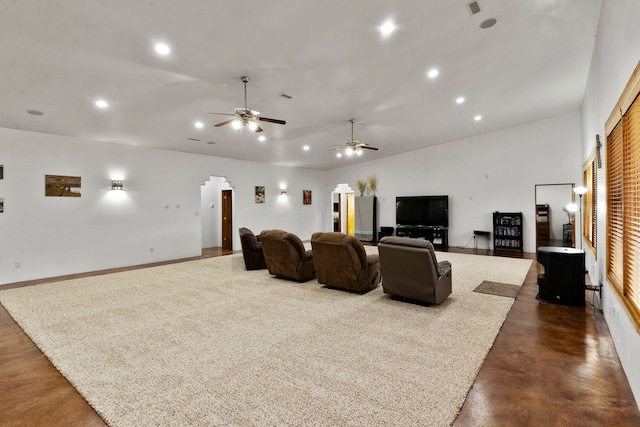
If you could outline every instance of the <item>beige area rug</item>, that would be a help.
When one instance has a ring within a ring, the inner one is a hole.
[[[438,260],[449,259],[453,266],[453,294],[440,306],[422,306],[390,299],[379,287],[364,296],[323,287],[315,281],[296,283],[271,277],[265,270],[246,272],[240,254],[9,290],[0,291],[0,301],[51,361],[111,426],[273,426],[294,425],[317,426],[447,426],[453,422],[514,300],[472,292],[481,279],[521,285],[532,261],[448,253],[438,253]]]
[[[473,290],[477,292],[488,294],[505,297],[516,298],[520,290],[521,286],[505,283],[489,281],[485,280]]]

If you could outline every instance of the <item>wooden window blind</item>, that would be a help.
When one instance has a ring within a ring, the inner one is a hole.
[[[622,194],[622,157],[623,149],[622,126],[620,123],[607,137],[606,143],[607,161],[607,277],[611,285],[622,292],[623,276],[623,217]]]
[[[621,97],[605,125],[607,136],[606,142],[607,162],[607,261],[606,265],[607,279],[621,299],[636,327],[640,332],[640,97],[640,62],[631,77]]]
[[[624,213],[623,217],[624,225],[623,229],[624,241],[624,279],[623,294],[632,304],[636,311],[636,315],[640,314],[640,291],[639,287],[640,267],[640,102],[637,98],[623,116],[623,144],[624,148],[623,157],[623,205]]]
[[[597,172],[596,151],[594,150],[585,164],[583,177],[584,185],[588,190],[583,199],[583,214],[582,223],[584,224],[583,231],[584,238],[594,254],[596,254],[597,222]]]

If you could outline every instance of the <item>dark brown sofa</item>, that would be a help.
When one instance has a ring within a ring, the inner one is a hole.
[[[267,267],[270,274],[284,278],[301,282],[307,281],[315,278],[315,269],[313,257],[311,250],[305,250],[304,246],[299,237],[292,233],[276,229],[271,230],[265,230],[260,233],[260,239]]]
[[[363,244],[357,238],[338,232],[317,232],[312,235],[311,241],[318,282],[327,286],[345,289],[361,293],[365,293],[376,287],[380,282],[380,260],[377,254],[366,254]]]
[[[433,304],[438,304],[445,300],[452,292],[452,277],[451,264],[447,261],[438,262],[431,241],[401,237],[385,237],[378,243],[383,280],[382,284],[384,292],[396,296]]]
[[[251,230],[245,227],[241,227],[239,230],[240,239],[243,256],[245,264],[247,270],[252,270],[265,269],[267,268],[263,252],[261,243]]]

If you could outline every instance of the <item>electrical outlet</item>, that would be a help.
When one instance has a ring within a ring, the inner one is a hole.
[[[16,261],[15,263],[15,267],[16,269],[21,268],[21,263],[20,261]]]
[[[152,247],[149,249],[152,254],[154,252],[154,248]]]

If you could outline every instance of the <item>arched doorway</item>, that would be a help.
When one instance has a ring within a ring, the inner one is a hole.
[[[348,184],[343,183],[337,185],[331,194],[332,208],[333,230],[342,232],[346,234],[355,235],[355,209],[354,205],[355,197],[355,193]]]
[[[211,176],[201,187],[201,240],[202,248],[220,247],[231,250],[233,240],[232,236],[233,224],[233,202],[234,194],[233,189],[225,177],[215,176]]]

